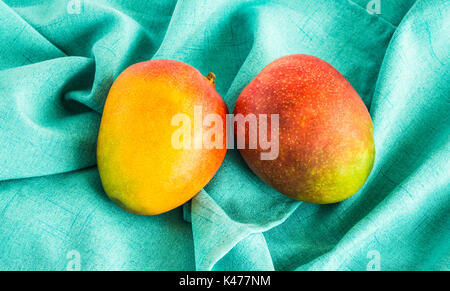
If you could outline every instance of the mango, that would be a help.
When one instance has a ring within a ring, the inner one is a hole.
[[[263,69],[243,90],[236,103],[234,113],[245,115],[254,114],[259,121],[263,115],[268,121],[268,137],[274,138],[273,132],[278,135],[278,156],[274,159],[265,160],[260,157],[266,150],[259,144],[254,149],[247,147],[240,150],[241,155],[253,172],[269,185],[288,197],[310,203],[325,204],[340,202],[355,194],[364,184],[372,169],[375,156],[375,148],[373,136],[373,125],[368,110],[359,95],[343,75],[328,63],[316,57],[307,55],[289,55],[276,60]],[[247,141],[255,129],[246,124],[236,129],[236,135],[241,134],[245,135]],[[273,115],[278,117],[278,128],[272,129]]]
[[[206,130],[213,125],[200,123],[194,124],[195,109],[205,116],[212,114],[220,119],[217,126],[221,127],[221,131],[225,133],[227,106],[215,89],[214,82],[215,77],[212,73],[205,77],[196,69],[184,63],[170,60],[153,60],[132,65],[121,74],[112,85],[105,104],[98,137],[97,154],[98,168],[103,187],[107,195],[122,208],[129,212],[142,215],[157,215],[171,210],[185,203],[198,193],[213,177],[223,161],[226,153],[226,135],[211,137],[219,142],[219,146],[212,148],[201,146],[196,148],[185,142],[203,140],[194,130],[189,131],[190,136],[174,135],[180,122],[176,120],[176,116],[184,117],[190,122],[183,125],[188,129],[194,129],[194,125]],[[185,147],[176,146],[178,137]]]

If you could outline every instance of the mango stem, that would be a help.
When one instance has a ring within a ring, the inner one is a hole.
[[[214,85],[215,85],[215,81],[216,77],[214,73],[210,72],[206,77],[211,84]]]

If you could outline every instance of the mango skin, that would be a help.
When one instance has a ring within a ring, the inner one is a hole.
[[[198,193],[212,178],[223,162],[226,152],[226,136],[222,136],[224,145],[221,149],[193,149],[175,149],[172,144],[172,135],[177,128],[171,125],[173,116],[180,113],[188,115],[194,124],[194,106],[202,106],[203,116],[214,112],[222,117],[225,131],[225,121],[228,110],[224,101],[215,89],[214,84],[192,67],[182,62],[167,60],[153,60],[133,65],[125,70],[117,79],[111,88],[105,104],[98,138],[97,153],[98,167],[104,190],[111,199],[128,212],[143,215],[157,215],[171,210],[185,203]],[[195,133],[192,128],[192,141]]]
[[[234,113],[246,115],[251,113],[256,114],[279,114],[279,157],[274,160],[260,160],[260,153],[265,152],[259,147],[253,150],[247,148],[240,151],[241,155],[255,174],[268,184],[283,194],[294,199],[317,204],[326,204],[339,202],[348,198],[357,192],[364,184],[372,169],[375,156],[375,148],[373,136],[373,126],[369,112],[358,94],[347,80],[338,71],[325,61],[309,55],[289,55],[276,60],[270,64],[243,90],[236,103]],[[244,130],[248,142],[249,126],[237,130]]]

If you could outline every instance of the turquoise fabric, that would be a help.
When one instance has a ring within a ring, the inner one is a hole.
[[[79,255],[80,270],[450,270],[450,264],[450,134],[450,2],[446,0],[380,0],[380,14],[369,14],[366,8],[370,0],[304,0],[254,1],[232,0],[139,1],[123,0],[0,0],[0,270],[66,270],[74,266],[74,253]],[[176,59],[196,67],[204,74],[216,72],[217,88],[231,110],[242,89],[270,62],[279,57],[295,53],[312,54],[329,62],[345,75],[362,97],[374,120],[377,155],[374,169],[365,186],[353,197],[339,204],[320,206],[290,200],[261,182],[247,167],[237,151],[230,150],[218,174],[191,202],[166,214],[154,217],[143,217],[126,213],[109,201],[103,192],[96,167],[95,146],[102,109],[110,86],[119,73],[131,64],[150,59]]]

